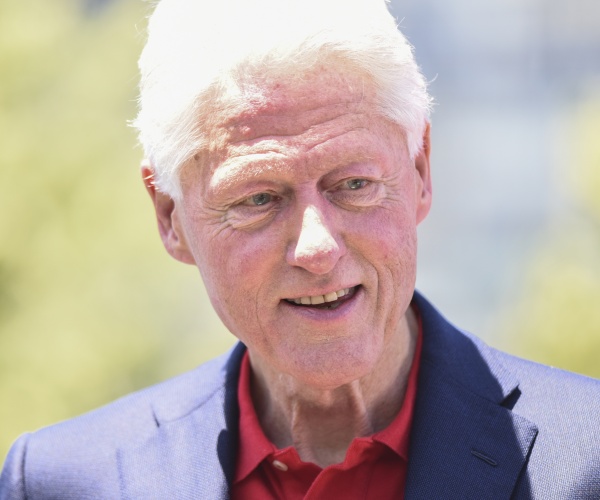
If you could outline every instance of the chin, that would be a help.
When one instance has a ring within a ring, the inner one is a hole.
[[[379,357],[380,349],[370,349],[366,350],[363,344],[359,346],[354,345],[320,348],[314,352],[305,352],[303,357],[296,356],[290,357],[289,362],[282,366],[282,371],[286,372],[304,385],[323,390],[333,389],[363,378],[374,371]],[[283,355],[281,359],[286,359]]]

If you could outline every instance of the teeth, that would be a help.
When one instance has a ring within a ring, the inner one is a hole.
[[[350,288],[346,288],[337,291],[328,293],[324,295],[308,296],[292,299],[287,300],[296,304],[309,305],[317,305],[321,304],[335,301],[340,298],[346,295],[350,292]]]

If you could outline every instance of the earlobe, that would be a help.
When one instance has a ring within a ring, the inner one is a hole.
[[[155,184],[154,169],[148,160],[144,160],[141,165],[141,172],[143,181],[147,191],[153,203],[155,209],[160,237],[168,253],[177,260],[189,264],[195,264],[192,254],[189,249],[180,219],[177,203],[168,195],[158,190]]]
[[[417,224],[424,220],[428,214],[431,206],[432,198],[432,187],[430,167],[430,153],[431,149],[430,130],[430,124],[427,123],[423,136],[423,144],[421,150],[415,158],[415,167],[418,175],[417,190]]]

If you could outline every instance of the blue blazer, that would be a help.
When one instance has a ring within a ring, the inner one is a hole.
[[[405,499],[600,499],[600,382],[510,356],[489,347],[476,338],[452,327],[422,296],[414,294],[423,322],[423,348],[411,442]],[[239,343],[231,352],[177,378],[123,398],[98,410],[19,438],[8,455],[0,480],[0,499],[226,499],[235,468],[238,429],[237,385],[240,362],[245,347]]]

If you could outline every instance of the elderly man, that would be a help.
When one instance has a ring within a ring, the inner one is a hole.
[[[143,179],[154,205],[163,244],[174,259],[198,266],[215,309],[229,330],[241,341],[230,353],[178,378],[124,398],[97,411],[20,438],[11,450],[0,483],[0,498],[257,499],[409,499],[600,498],[600,383],[521,360],[494,350],[448,324],[424,298],[415,293],[417,226],[427,215],[431,203],[429,97],[409,47],[381,0],[236,1],[162,0],[150,21],[148,42],[139,63],[142,74],[140,112],[136,122],[147,157],[142,166]]]

